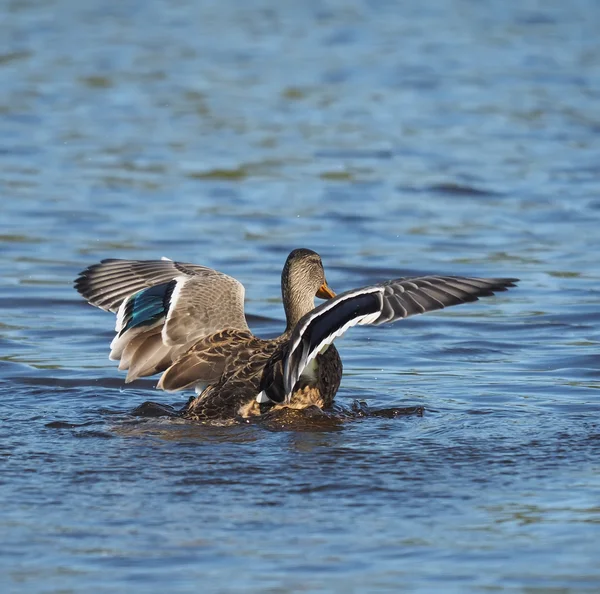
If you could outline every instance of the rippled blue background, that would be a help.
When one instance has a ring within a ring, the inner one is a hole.
[[[483,2],[456,0],[423,3],[379,0],[279,1],[5,1],[0,4],[0,442],[0,585],[3,592],[331,592],[597,592],[600,588],[600,353],[600,41],[600,6],[595,0]],[[361,419],[324,430],[277,431],[256,426],[222,428],[129,416],[135,407],[149,398],[180,406],[188,396],[155,393],[153,378],[128,386],[107,356],[114,319],[84,304],[70,284],[82,268],[104,257],[153,258],[164,256],[209,265],[238,277],[246,286],[251,325],[262,336],[283,328],[278,276],[288,251],[307,246],[322,254],[330,284],[337,291],[406,274],[439,273],[521,277],[520,287],[496,298],[380,328],[355,328],[338,344],[346,367],[338,402],[364,401],[372,408],[423,405],[424,416]]]

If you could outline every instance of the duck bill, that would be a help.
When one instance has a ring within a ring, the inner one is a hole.
[[[335,297],[335,294],[325,282],[321,286],[318,291],[317,290],[316,296],[322,299],[329,299]]]

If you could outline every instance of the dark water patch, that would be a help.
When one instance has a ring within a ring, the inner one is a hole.
[[[173,417],[177,418],[181,416],[179,411],[171,406],[148,401],[150,402],[145,402],[131,412],[132,415],[147,418]]]
[[[14,360],[14,356],[10,356],[6,357],[0,357],[0,372],[1,376],[4,381],[12,381],[21,375],[31,373],[31,367],[24,363]],[[21,351],[21,345],[19,344],[18,350],[13,347],[13,351]],[[6,377],[9,375],[10,373],[10,377]]]
[[[334,218],[339,220],[344,223],[361,225],[371,220],[375,220],[376,217],[369,215],[369,213],[362,213],[340,212],[331,211],[323,213],[324,218]],[[329,270],[331,267],[328,267]]]
[[[26,51],[15,51],[7,53],[0,54],[0,67],[13,62],[25,60],[31,57],[33,53]]]
[[[357,412],[356,405],[352,407],[357,417],[360,418],[370,417],[392,419],[399,417],[413,416],[422,417],[426,409],[422,406],[395,407],[376,409],[378,408],[368,408],[366,411],[363,405]]]
[[[139,379],[130,384],[124,384],[124,378],[114,377],[82,378],[82,377],[75,379],[67,377],[52,377],[35,375],[27,377],[18,376],[9,378],[15,385],[35,386],[51,388],[64,388],[68,389],[79,388],[93,388],[97,390],[108,389],[117,389],[126,391],[133,394],[140,389],[150,390],[155,388],[157,381],[156,379]],[[63,374],[68,372],[60,370]],[[120,372],[115,371],[115,375]]]
[[[41,298],[17,296],[12,297],[0,297],[0,307],[7,309],[40,309],[47,310],[53,307],[61,307],[76,308],[85,306],[89,307],[86,302],[76,299],[61,299],[49,297],[39,297]],[[61,281],[58,286],[65,285]]]
[[[235,169],[216,169],[207,171],[191,172],[188,173],[188,177],[193,179],[206,180],[240,181],[248,177],[249,173],[244,169],[240,167]]]
[[[101,421],[91,421],[80,423],[73,423],[65,421],[51,421],[53,422],[46,423],[45,427],[49,428],[58,429],[69,429],[89,426],[101,423]]]
[[[109,78],[105,76],[93,75],[89,76],[80,78],[81,83],[93,89],[107,89],[113,87],[113,81]]]
[[[245,163],[236,167],[228,168],[217,168],[198,171],[190,171],[186,172],[187,178],[206,181],[216,180],[221,181],[239,182],[251,177],[278,177],[281,175],[280,170],[290,165],[294,164],[294,161],[284,161],[277,159],[266,159],[261,161]]]
[[[78,439],[83,438],[113,439],[116,436],[110,432],[92,429],[80,429],[83,427],[102,424],[102,421],[91,421],[80,423],[74,423],[66,421],[52,421],[43,425],[49,429],[68,430],[73,437]]]
[[[446,355],[453,356],[455,355],[460,357],[462,361],[472,362],[477,361],[486,361],[490,362],[495,361],[502,361],[506,359],[506,351],[496,348],[488,348],[475,346],[470,344],[464,344],[462,345],[455,345],[445,348],[442,352]],[[510,346],[512,351],[513,345]]]
[[[115,436],[109,432],[97,431],[73,431],[73,437],[80,439],[113,439]]]
[[[342,182],[350,182],[354,181],[355,177],[353,173],[349,171],[322,171],[319,175],[320,178],[327,181]]]
[[[475,186],[456,183],[454,182],[447,182],[445,183],[434,184],[427,186],[398,186],[396,189],[401,193],[432,193],[449,196],[480,197],[491,197],[503,195],[496,191]]]
[[[0,242],[13,243],[32,243],[34,244],[39,243],[43,243],[44,239],[40,237],[33,237],[28,235],[14,234],[2,234],[0,237]]]
[[[357,149],[353,150],[345,149],[340,149],[334,150],[322,150],[315,153],[315,158],[338,159],[366,159],[387,160],[393,158],[393,151],[384,149],[378,150],[363,150]]]
[[[556,18],[549,14],[540,12],[530,11],[523,11],[523,13],[517,15],[515,19],[516,23],[532,26],[543,25],[552,25],[556,23]]]

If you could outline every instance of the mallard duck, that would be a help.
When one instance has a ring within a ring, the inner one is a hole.
[[[119,369],[128,371],[125,383],[162,372],[157,388],[172,392],[195,387],[197,394],[182,411],[184,417],[201,420],[230,420],[258,415],[276,407],[306,408],[312,405],[322,409],[331,407],[342,377],[342,363],[333,341],[355,325],[376,325],[478,299],[512,287],[518,278],[474,278],[454,276],[426,276],[395,279],[335,295],[327,283],[320,255],[308,249],[296,249],[289,254],[282,272],[281,287],[286,320],[286,330],[277,338],[266,340],[254,336],[248,327],[244,312],[244,286],[234,278],[207,267],[164,259],[147,261],[108,259],[84,269],[75,281],[75,288],[90,304],[116,314],[115,337],[110,346],[110,359],[119,361]],[[327,300],[315,308],[315,297]]]

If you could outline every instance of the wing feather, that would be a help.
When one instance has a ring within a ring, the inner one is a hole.
[[[215,271],[210,271],[197,276],[178,277],[176,286],[163,330],[163,341],[167,344],[189,344],[221,330],[230,329],[249,331],[244,312],[244,286],[233,278]]]
[[[197,341],[216,332],[227,329],[249,331],[244,312],[244,287],[240,282],[229,276],[204,266],[167,260],[132,260],[106,259],[83,270],[75,281],[75,288],[92,305],[117,314],[116,330],[118,334],[111,345],[111,358],[120,360],[120,368],[129,370],[127,381],[164,370],[176,360],[182,352]],[[149,288],[158,294],[152,307],[152,317],[148,317],[141,304],[145,297],[134,300],[136,295]],[[172,293],[164,292],[164,308],[161,302],[161,286],[176,280]],[[133,315],[137,315],[135,326],[130,327],[125,324]]]
[[[122,289],[126,287],[130,295],[142,289],[170,281],[179,276],[190,276],[217,273],[213,269],[203,266],[166,260],[139,260],[105,259],[81,272],[75,282],[75,289],[92,304],[115,313],[123,300]],[[103,302],[101,306],[97,301],[99,296]],[[228,276],[218,272],[223,277]]]
[[[284,364],[284,387],[286,399],[290,398],[296,383],[307,365],[325,348],[354,325],[372,324],[377,325],[463,303],[475,301],[482,297],[489,296],[514,286],[518,279],[508,278],[484,278],[445,276],[426,276],[411,278],[402,278],[342,293],[311,311],[297,324],[290,339],[290,348]]]

